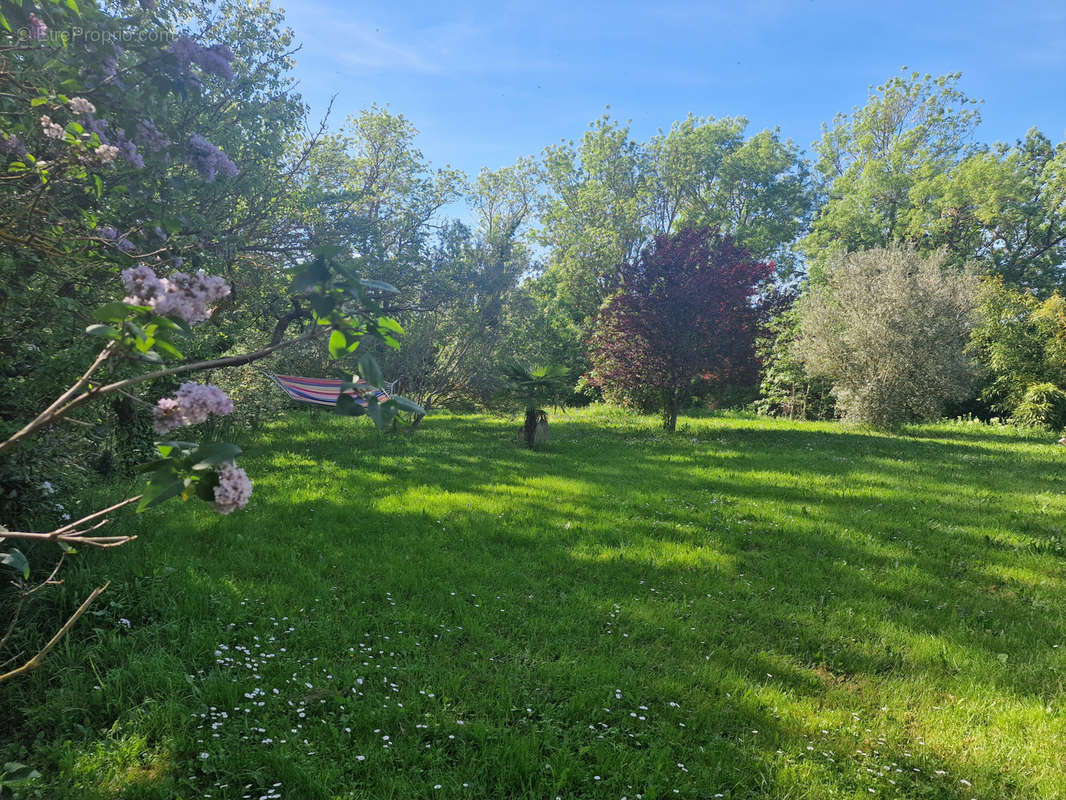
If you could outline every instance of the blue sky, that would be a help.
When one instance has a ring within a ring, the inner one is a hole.
[[[642,140],[691,112],[701,116],[745,115],[751,120],[750,133],[773,126],[807,150],[834,114],[864,103],[870,88],[897,74],[902,66],[925,73],[963,72],[960,87],[971,97],[985,99],[978,137],[983,141],[1014,140],[1035,124],[1056,142],[1066,138],[1066,2],[1040,2],[852,2],[752,0],[744,3],[695,3],[469,2],[399,3],[340,0],[280,0],[302,49],[295,74],[315,116],[324,112],[330,95],[337,92],[334,123],[375,101],[407,117],[420,130],[419,146],[434,166],[448,163],[473,175],[481,166],[500,167],[566,138],[575,138],[609,106],[612,117],[632,120],[634,135]]]

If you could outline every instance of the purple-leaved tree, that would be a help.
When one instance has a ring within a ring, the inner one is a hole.
[[[595,318],[589,345],[591,368],[586,378],[590,384],[607,390],[641,393],[654,390],[661,400],[664,429],[675,430],[678,410],[698,380],[709,387],[752,377],[755,368],[754,343],[761,315],[757,300],[774,270],[773,262],[759,262],[728,238],[707,227],[656,237],[639,255],[619,268],[620,287],[605,301]]]

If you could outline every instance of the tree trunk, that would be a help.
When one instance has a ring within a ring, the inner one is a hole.
[[[671,432],[675,431],[681,395],[679,391],[675,389],[663,389],[663,396],[662,421],[664,430]]]
[[[546,446],[549,438],[549,425],[543,411],[535,428],[534,441],[536,447]]]
[[[538,421],[537,409],[530,405],[526,410],[525,420],[523,430],[524,438],[527,446],[531,449],[534,447],[535,439],[535,434]]]

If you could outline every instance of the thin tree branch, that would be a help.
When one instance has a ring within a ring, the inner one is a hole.
[[[110,520],[105,520],[85,531],[79,531],[57,535],[53,533],[10,531],[4,531],[4,538],[60,542],[93,546],[102,548],[115,547],[136,539],[136,535],[111,536],[107,537],[85,537],[84,534],[101,527]]]
[[[23,605],[25,601],[25,594],[19,596],[19,598],[13,612],[11,620],[5,633],[0,640],[0,651],[1,651],[14,631]],[[5,664],[10,662],[4,662]]]
[[[94,372],[114,353],[116,344],[113,340],[104,347],[90,366],[72,387],[66,391],[24,428],[9,438],[6,442],[0,443],[0,450],[10,443],[16,441],[57,415],[55,410],[59,408],[85,386]]]
[[[68,400],[76,391],[87,383],[87,376],[105,359],[104,350],[82,380],[34,420],[8,439],[0,443],[0,453],[12,446],[40,428],[56,419],[61,418],[83,403],[95,397],[120,390],[139,383],[188,372],[246,364],[263,358],[272,353],[296,343],[314,338],[321,330],[320,326],[313,326],[300,336],[243,355],[192,363],[165,369],[125,379],[106,385],[92,388]]]
[[[20,593],[21,597],[26,597],[34,593],[47,585],[58,585],[63,581],[56,581],[55,577],[62,566],[68,552],[63,552],[50,575],[43,581],[31,589],[26,590]],[[0,650],[4,644],[0,640]]]
[[[50,533],[54,534],[63,534],[79,526],[132,503],[136,502],[142,498],[142,494],[126,499],[109,507],[90,514],[76,521],[61,527]]]
[[[44,657],[69,631],[75,623],[83,614],[97,597],[109,587],[110,581],[103,586],[95,589],[45,646],[34,655],[31,659],[21,666],[0,676],[0,683],[36,668],[41,665]]]

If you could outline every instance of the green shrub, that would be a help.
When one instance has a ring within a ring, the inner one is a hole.
[[[1030,385],[1026,390],[1021,401],[1015,411],[1013,418],[1015,423],[1024,425],[1041,426],[1056,430],[1066,428],[1066,392],[1054,384],[1045,382]]]
[[[799,336],[794,349],[810,377],[831,380],[837,412],[844,421],[891,428],[906,422],[937,419],[949,404],[968,397],[974,371],[965,350],[970,335],[972,313],[976,307],[977,280],[970,271],[948,267],[944,251],[924,256],[908,246],[894,246],[850,253],[830,263],[821,281],[812,284],[798,302]]]
[[[996,411],[1006,415],[1017,415],[1025,394],[1037,385],[1066,386],[1066,299],[1056,292],[1042,301],[1031,293],[1009,287],[1000,277],[984,281],[980,294],[979,312],[969,348],[982,365],[985,376],[981,399]]]
[[[759,398],[752,407],[759,414],[786,417],[790,419],[825,420],[835,417],[835,402],[832,393],[832,384],[828,379],[809,376],[796,351],[796,342],[799,335],[799,318],[794,306],[770,319],[756,345],[761,366],[760,375]]]

